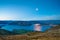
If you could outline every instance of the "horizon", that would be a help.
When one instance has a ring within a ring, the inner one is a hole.
[[[60,21],[60,20],[0,20],[1,21]]]

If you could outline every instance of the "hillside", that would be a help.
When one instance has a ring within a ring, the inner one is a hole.
[[[48,30],[44,32],[40,32],[36,31],[35,32],[27,33],[27,35],[32,36],[36,36],[34,35],[41,36],[60,36],[60,25],[53,27]]]
[[[0,35],[13,35],[14,33],[7,30],[1,29],[0,30]]]
[[[19,35],[28,33],[33,32],[35,31],[29,30],[19,29],[15,29],[11,32],[15,33],[15,35]]]
[[[58,29],[60,29],[60,25],[59,26],[54,27],[46,31],[46,32],[38,32],[39,31],[29,32],[30,33],[22,34],[22,35],[7,35],[5,37],[2,37],[2,38],[0,37],[0,40],[60,40],[60,30],[58,31]],[[56,28],[57,27],[57,28]],[[58,31],[58,32],[57,31]]]

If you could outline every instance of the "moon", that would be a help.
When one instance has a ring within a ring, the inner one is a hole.
[[[34,9],[37,11],[40,9],[38,8]]]

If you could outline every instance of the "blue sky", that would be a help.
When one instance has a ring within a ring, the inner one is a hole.
[[[0,0],[0,20],[60,20],[60,17],[59,19],[60,15],[60,0]],[[38,8],[38,11],[36,11],[36,8]]]

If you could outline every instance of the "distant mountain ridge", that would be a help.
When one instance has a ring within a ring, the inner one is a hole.
[[[46,25],[53,24],[60,24],[60,20],[34,20],[32,21],[0,21],[0,24],[4,24],[13,25],[17,25],[26,26],[30,26],[34,24],[38,23],[42,25]]]

